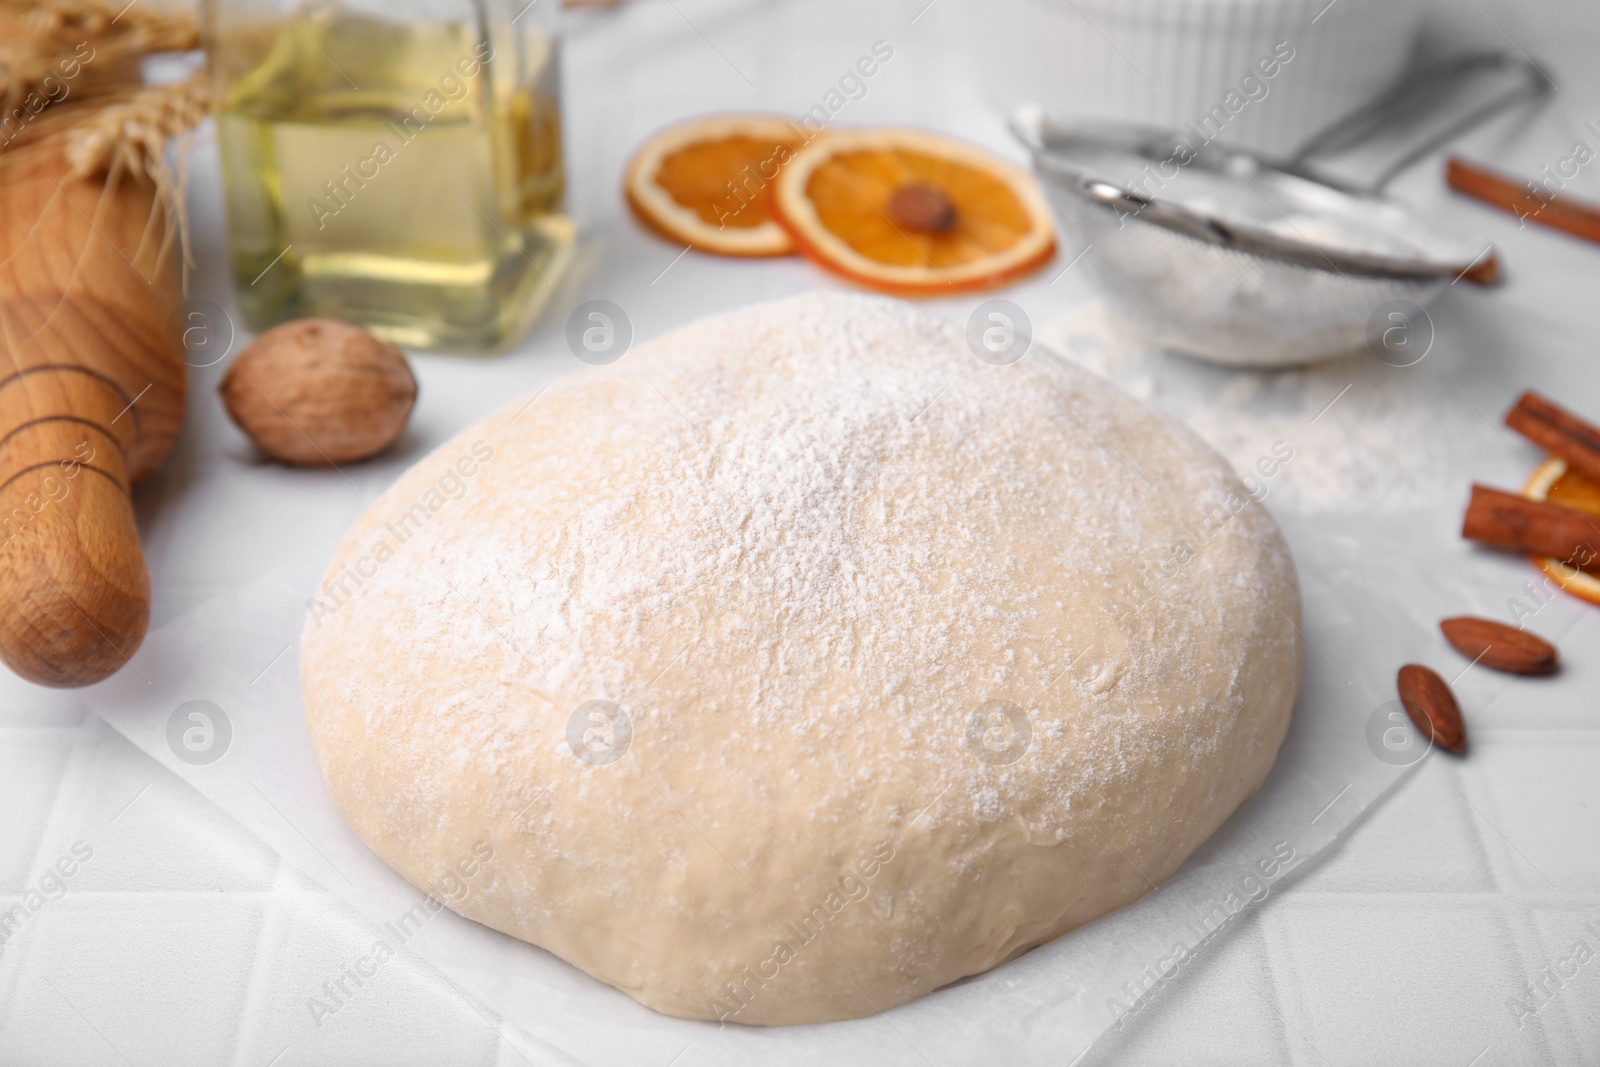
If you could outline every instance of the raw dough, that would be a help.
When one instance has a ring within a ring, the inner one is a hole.
[[[1275,523],[1224,462],[1184,427],[1040,349],[1005,367],[975,359],[961,330],[884,299],[818,293],[709,318],[551,386],[466,430],[403,475],[345,534],[303,631],[302,678],[308,724],[328,787],[350,824],[387,863],[464,915],[539,945],[663,1013],[762,1025],[865,1016],[996,965],[1135,899],[1169,876],[1265,778],[1284,735],[1300,679],[1299,596],[1292,562]]]

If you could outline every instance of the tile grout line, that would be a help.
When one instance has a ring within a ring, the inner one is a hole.
[[[1272,949],[1277,925],[1270,920],[1274,909],[1264,907],[1254,917],[1255,926],[1260,931],[1259,971],[1267,980],[1267,995],[1275,1002],[1274,1023],[1282,1048],[1289,1051],[1290,1062],[1297,1067],[1300,1062],[1298,1047],[1291,1039],[1292,1025],[1289,1021],[1288,1012],[1292,1007],[1309,1030],[1312,1026],[1298,970],[1292,967],[1285,969],[1281,981],[1274,961],[1282,957]],[[1286,984],[1294,998],[1292,1003],[1280,992]],[[1285,938],[1282,947],[1285,952],[1292,952],[1292,942]],[[1235,931],[1231,944],[1245,944],[1237,935],[1242,931]],[[1287,891],[1279,901],[1292,898],[1293,894]]]
[[[265,1017],[265,1012],[257,1013],[257,1006],[270,1006],[269,993],[272,985],[268,961],[277,957],[271,950],[280,935],[280,927],[285,926],[284,915],[294,901],[285,871],[286,865],[280,854],[269,848],[275,861],[272,882],[260,895],[264,901],[262,919],[252,961],[239,1007],[239,1020],[234,1032],[231,1064],[235,1067],[260,1067],[262,1058],[248,1047],[248,1040],[256,1035],[252,1020]]]
[[[91,759],[90,751],[101,743],[93,728],[101,720],[84,712],[84,716],[73,728],[73,737],[65,743],[67,750],[55,778],[50,799],[38,824],[37,831],[17,896],[21,898],[38,877],[46,844],[61,826],[72,821],[64,809],[74,800],[69,798],[69,780],[77,782],[71,792],[79,811],[87,791],[82,784],[91,779],[85,766]],[[0,990],[11,989],[0,1009],[0,1034],[11,1031],[11,1013],[20,1009],[18,991],[24,975],[35,973],[24,964],[28,954],[14,949],[0,953]],[[32,923],[28,923],[8,942],[8,946],[28,947],[36,932]],[[49,732],[59,734],[63,727],[51,727]]]

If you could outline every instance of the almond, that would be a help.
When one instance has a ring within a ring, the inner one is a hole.
[[[1465,656],[1490,668],[1513,673],[1529,675],[1549,674],[1557,670],[1559,657],[1556,647],[1536,635],[1490,619],[1468,616],[1444,619],[1439,626],[1451,645]]]
[[[1433,670],[1417,664],[1407,664],[1400,669],[1397,680],[1399,696],[1409,716],[1419,729],[1430,735],[1435,743],[1451,752],[1462,753],[1466,746],[1466,732],[1462,713],[1449,685]]]

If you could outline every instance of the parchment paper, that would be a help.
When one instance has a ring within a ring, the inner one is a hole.
[[[1175,877],[1136,903],[995,970],[872,1017],[835,1024],[769,1029],[684,1021],[660,1016],[549,954],[438,908],[373,855],[342,820],[325,790],[304,725],[298,689],[298,635],[323,559],[277,573],[174,620],[149,636],[129,668],[84,693],[90,706],[122,734],[206,795],[295,865],[379,925],[392,949],[416,953],[442,971],[530,1063],[666,1064],[693,1048],[682,1063],[785,1064],[992,1062],[1056,1065],[1076,1063],[1109,1026],[1133,1026],[1171,984],[1203,979],[1206,950],[1274,896],[1423,758],[1432,758],[1392,699],[1394,671],[1411,649],[1424,647],[1431,621],[1412,617],[1403,604],[1406,518],[1280,515],[1296,559],[1303,587],[1306,679],[1288,737],[1268,782]],[[303,1042],[316,1042],[313,1012],[307,1011]],[[197,708],[214,721],[209,730],[189,714]]]

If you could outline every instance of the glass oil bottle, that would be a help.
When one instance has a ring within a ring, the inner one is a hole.
[[[364,324],[380,336],[408,347],[492,351],[516,340],[551,295],[572,251],[573,227],[565,211],[556,0],[538,0],[515,14],[496,0],[310,0],[292,11],[268,0],[207,0],[206,19],[233,273],[248,326],[256,331],[288,318],[322,314]]]

